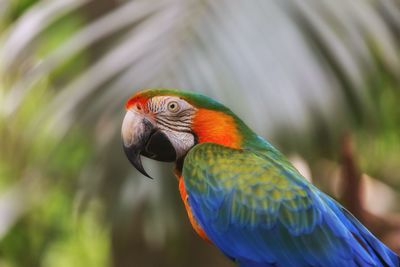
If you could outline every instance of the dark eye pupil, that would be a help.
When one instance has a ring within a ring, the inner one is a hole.
[[[173,109],[175,108],[175,104],[170,104],[170,108]]]

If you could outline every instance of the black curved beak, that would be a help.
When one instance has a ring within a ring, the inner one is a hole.
[[[147,177],[152,179],[152,177],[144,170],[141,159],[141,155],[142,155],[155,160],[167,162],[171,162],[175,161],[177,156],[174,148],[167,136],[163,133],[144,115],[135,111],[128,110],[122,124],[122,136],[124,152],[131,163],[137,170]]]

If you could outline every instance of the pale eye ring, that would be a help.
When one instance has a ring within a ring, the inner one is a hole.
[[[171,112],[175,113],[179,111],[180,110],[180,106],[179,106],[178,102],[174,101],[172,101],[168,103],[167,106],[168,110]]]

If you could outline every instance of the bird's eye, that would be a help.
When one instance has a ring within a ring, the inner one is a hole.
[[[172,101],[170,102],[169,102],[167,106],[169,111],[171,112],[175,112],[174,113],[179,111],[180,108],[178,103],[176,101]]]

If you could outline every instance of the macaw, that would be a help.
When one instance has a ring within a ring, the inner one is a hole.
[[[122,124],[123,148],[129,160],[138,171],[149,177],[141,164],[141,155],[158,161],[175,162],[175,172],[179,182],[179,190],[191,224],[198,235],[216,246],[228,257],[242,267],[336,267],[377,266],[396,267],[400,266],[400,258],[373,235],[351,214],[337,202],[307,181],[285,157],[267,141],[255,133],[227,107],[208,97],[197,93],[168,89],[147,89],[136,93],[126,103],[127,111]]]

